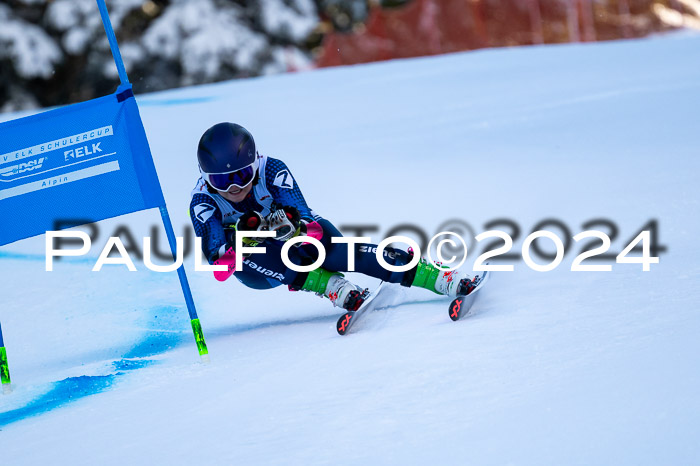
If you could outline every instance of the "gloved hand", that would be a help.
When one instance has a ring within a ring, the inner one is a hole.
[[[268,229],[276,232],[276,239],[283,242],[301,234],[305,233],[305,225],[301,218],[297,209],[290,206],[283,206],[272,212],[264,219],[267,223]]]
[[[268,231],[267,223],[260,213],[250,210],[240,217],[235,224],[228,224],[224,225],[224,230],[226,237],[226,241],[227,247],[234,247],[237,232],[244,231],[249,234],[255,231]],[[247,246],[256,246],[264,241],[267,238],[259,237],[255,237],[254,235],[245,237],[242,239],[242,243]]]

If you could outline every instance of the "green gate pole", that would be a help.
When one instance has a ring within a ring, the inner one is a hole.
[[[11,382],[8,363],[7,357],[2,334],[2,328],[0,323],[0,379],[2,384],[3,394],[9,394],[12,390]]]

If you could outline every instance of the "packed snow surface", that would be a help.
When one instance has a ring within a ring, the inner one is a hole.
[[[135,274],[119,266],[106,266],[100,274],[89,271],[111,232],[127,224],[138,242],[160,220],[157,211],[147,211],[99,223],[100,233],[88,258],[60,261],[51,273],[44,271],[43,238],[28,239],[1,249],[2,306],[0,313],[15,391],[0,398],[0,457],[3,465],[84,464],[691,464],[700,462],[700,313],[699,182],[700,36],[676,35],[636,41],[489,50],[224,83],[141,96],[138,101],[177,235],[191,228],[187,214],[190,192],[198,176],[195,149],[200,134],[215,122],[234,121],[252,130],[260,152],[286,160],[312,208],[338,225],[378,225],[371,238],[377,243],[395,225],[415,223],[431,236],[447,220],[459,218],[480,234],[493,219],[512,219],[521,229],[512,251],[519,253],[524,238],[541,219],[559,219],[575,236],[594,218],[616,223],[611,272],[572,272],[569,267],[583,245],[575,243],[554,272],[536,272],[514,258],[515,272],[494,272],[468,319],[454,323],[447,316],[447,302],[423,290],[392,287],[385,299],[393,305],[368,315],[355,333],[341,338],[334,330],[338,312],[326,301],[307,293],[248,290],[234,279],[219,284],[209,273],[194,272],[192,256],[187,259],[188,274],[211,355],[211,364],[200,364],[176,275],[150,272],[138,261]],[[646,273],[639,264],[614,264],[614,258],[648,221],[658,221],[658,243],[667,249]],[[469,266],[483,247],[470,238]],[[374,288],[378,281],[350,274],[360,284]]]

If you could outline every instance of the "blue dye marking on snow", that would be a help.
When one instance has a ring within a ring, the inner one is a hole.
[[[156,355],[161,354],[178,346],[184,339],[181,334],[172,332],[157,332],[159,333],[152,334],[145,340],[139,343],[125,354],[123,357],[124,359],[143,358]]]
[[[146,359],[142,360],[136,360],[122,359],[111,363],[116,371],[120,372],[138,369],[145,367],[153,363],[155,361]]]
[[[7,259],[31,261],[37,261],[46,262],[46,256],[39,254],[18,253],[12,252],[4,252],[4,251],[0,253],[0,259]],[[67,258],[57,257],[53,259],[55,266],[61,262],[68,263],[86,263],[93,264],[97,261],[97,257],[71,257]]]
[[[5,412],[0,412],[0,429],[12,423],[45,413],[83,398],[100,393],[110,388],[117,380],[129,371],[141,369],[157,362],[150,359],[139,359],[160,354],[174,348],[184,340],[183,332],[174,332],[155,331],[123,355],[122,359],[112,362],[115,373],[103,375],[70,377],[60,381],[52,383],[48,391],[34,399],[24,406]],[[151,319],[150,324],[168,324],[182,328],[181,322],[186,320],[181,310],[165,307],[158,307],[153,310],[155,315]]]
[[[46,393],[33,400],[23,407],[2,413],[0,413],[0,428],[12,423],[33,416],[44,413],[81,398],[101,392],[110,387],[114,381],[118,374],[111,374],[100,376],[84,376],[68,378],[53,384],[53,388]]]

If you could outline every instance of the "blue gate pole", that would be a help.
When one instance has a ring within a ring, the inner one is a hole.
[[[128,84],[129,82],[121,54],[119,49],[114,31],[109,17],[107,8],[104,0],[96,0],[98,5],[103,24],[109,43],[110,47],[118,72],[122,84]]]
[[[198,317],[183,264],[177,270],[184,297],[186,302],[191,324],[198,350],[203,362],[209,362],[208,350],[204,338],[200,322]],[[117,69],[122,84],[128,84],[129,82],[113,28],[108,13],[106,5],[104,0],[96,0],[98,5],[103,24]],[[159,207],[162,219],[174,261],[177,257],[176,239],[167,208],[165,205]]]
[[[204,338],[201,326],[195,307],[190,288],[186,275],[183,263],[177,270],[178,275],[186,303],[195,339],[200,356],[203,362],[209,362],[208,350]],[[177,258],[176,240],[175,235],[166,205],[159,208],[163,223],[171,250],[173,258]]]
[[[2,385],[3,394],[9,394],[11,391],[11,382],[8,363],[2,333],[2,328],[0,323],[0,377]]]

